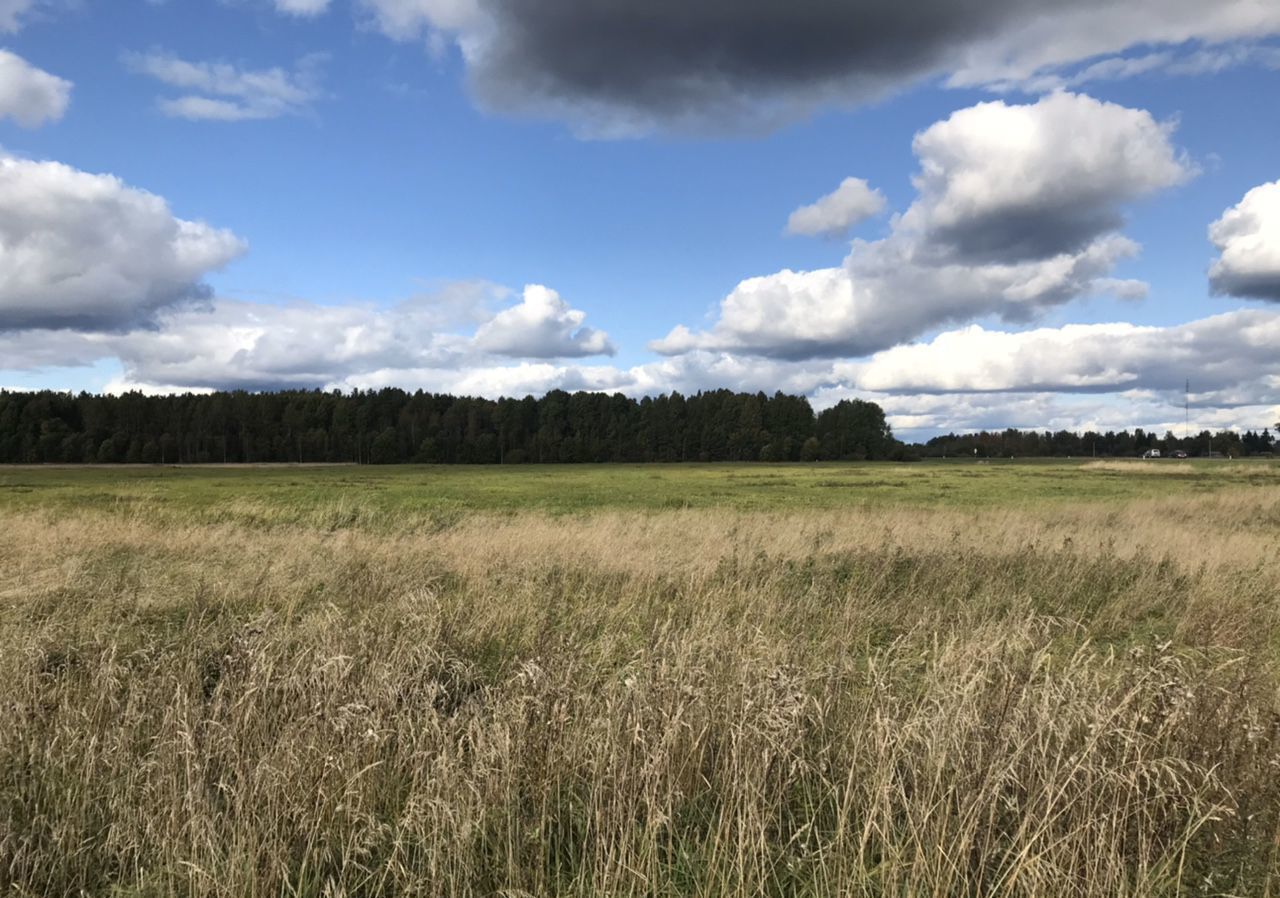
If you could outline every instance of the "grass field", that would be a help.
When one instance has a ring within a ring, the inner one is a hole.
[[[957,896],[1280,896],[1280,465],[1270,462],[962,462],[897,465],[466,468],[0,468],[0,893],[16,896]]]
[[[1147,461],[961,460],[909,464],[707,465],[610,465],[471,467],[466,466],[58,467],[0,467],[0,510],[117,510],[139,506],[209,519],[258,504],[271,518],[307,520],[315,513],[347,503],[372,522],[380,514],[399,524],[406,518],[462,512],[578,512],[696,508],[799,510],[894,505],[965,507],[1068,501],[1109,501],[1202,492],[1280,482],[1280,461],[1201,462]]]

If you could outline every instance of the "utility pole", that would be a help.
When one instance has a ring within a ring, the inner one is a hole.
[[[1184,435],[1184,442],[1187,438],[1189,433],[1189,378],[1186,383],[1185,400],[1185,412]]]

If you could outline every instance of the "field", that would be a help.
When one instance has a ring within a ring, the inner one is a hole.
[[[1273,462],[960,462],[915,464],[524,467],[0,468],[0,894],[15,896],[895,896],[1280,896],[1280,465]]]

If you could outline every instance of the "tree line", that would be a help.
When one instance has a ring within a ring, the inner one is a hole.
[[[0,392],[0,463],[246,463],[289,462],[522,464],[526,463],[784,461],[887,459],[903,455],[879,405],[854,399],[815,414],[805,397],[719,390],[683,396],[679,392],[636,400],[619,394],[553,391],[540,398],[487,399],[384,389],[349,393],[313,391],[229,392],[167,396],[74,394],[55,392]]]
[[[1156,449],[1165,457],[1184,451],[1188,457],[1227,457],[1268,456],[1280,450],[1280,443],[1265,426],[1261,431],[1249,430],[1243,433],[1228,430],[1213,432],[1206,430],[1180,437],[1168,431],[1163,436],[1142,429],[1115,431],[1078,433],[1067,431],[1022,431],[1014,429],[938,436],[913,449],[920,455],[927,457],[1118,457],[1139,456]]]
[[[720,390],[632,399],[621,394],[553,391],[542,397],[487,399],[389,389],[371,391],[227,392],[162,396],[0,391],[0,463],[409,463],[524,464],[528,463],[908,460],[925,457],[1132,457],[1157,448],[1166,456],[1180,450],[1193,457],[1267,455],[1280,449],[1270,430],[1205,432],[1185,437],[1137,430],[1091,432],[1004,430],[939,436],[911,446],[896,440],[880,405],[849,399],[816,414],[805,397]]]

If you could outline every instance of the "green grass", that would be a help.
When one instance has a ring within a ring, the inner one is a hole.
[[[984,507],[1033,502],[1106,501],[1181,495],[1263,483],[1280,483],[1280,462],[1133,463],[1133,472],[1088,467],[1088,460],[991,461],[958,460],[909,464],[830,463],[803,465],[734,464],[477,467],[466,466],[182,467],[0,467],[0,511],[88,509],[126,511],[139,506],[205,517],[247,504],[270,508],[274,518],[307,517],[336,505],[350,504],[369,517],[429,516],[470,511],[572,513],[599,510],[663,510],[686,507],[755,510],[900,506]]]

